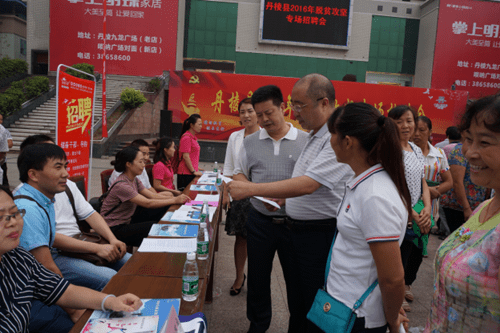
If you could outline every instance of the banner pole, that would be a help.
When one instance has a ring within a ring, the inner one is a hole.
[[[107,126],[106,103],[106,15],[107,7],[106,5],[107,1],[103,1],[103,39],[103,71],[102,94],[102,138],[108,138]]]

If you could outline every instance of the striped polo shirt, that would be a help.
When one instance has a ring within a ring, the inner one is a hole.
[[[346,182],[354,176],[352,169],[346,164],[338,162],[330,143],[331,136],[325,123],[317,133],[313,135],[311,130],[308,140],[301,153],[294,167],[292,177],[297,177],[305,175],[321,184],[321,186],[314,192],[308,195],[286,199],[286,211],[287,215],[294,219],[301,220],[318,220],[332,218],[336,217],[336,212],[344,194]]]
[[[32,301],[36,299],[41,301],[48,305],[54,304],[62,295],[69,286],[69,282],[45,268],[29,252],[19,247],[2,255],[0,262],[0,332],[10,333],[15,332],[28,332],[28,326],[30,315]]]

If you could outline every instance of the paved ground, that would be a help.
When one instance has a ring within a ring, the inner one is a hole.
[[[210,333],[233,333],[246,332],[249,326],[249,322],[246,317],[246,302],[247,290],[246,285],[238,296],[229,296],[229,290],[235,278],[234,259],[233,255],[234,237],[226,235],[223,225],[220,232],[220,244],[216,259],[215,274],[215,291],[219,295],[215,295],[213,303],[205,306],[205,313],[208,318]],[[413,292],[416,300],[411,304],[412,310],[408,315],[410,319],[410,327],[421,327],[425,326],[430,307],[433,285],[433,271],[434,255],[441,241],[435,236],[431,236],[429,243],[429,257],[424,259],[416,281],[413,286]],[[288,318],[288,310],[286,302],[286,290],[280,265],[276,256],[273,268],[271,289],[272,293],[273,314],[271,326],[268,332],[276,333],[287,332]],[[112,158],[92,159],[92,178],[90,196],[101,196],[100,172],[111,167],[110,162]],[[7,158],[9,182],[12,188],[19,184],[17,166],[17,155],[9,154]],[[201,163],[200,168],[211,169],[211,164]]]

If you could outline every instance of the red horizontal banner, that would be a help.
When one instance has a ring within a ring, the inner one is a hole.
[[[227,140],[232,132],[241,129],[237,107],[241,100],[252,95],[255,90],[264,85],[274,84],[281,88],[286,104],[286,120],[301,129],[291,110],[291,91],[298,78],[291,78],[235,74],[182,71],[171,71],[169,87],[169,110],[173,111],[173,122],[181,122],[194,112],[202,116],[203,129],[198,136],[200,139],[221,140]],[[465,110],[467,99],[467,92],[438,89],[413,88],[352,82],[332,81],[336,91],[336,106],[351,102],[365,102],[375,106],[384,116],[394,106],[403,104],[410,105],[417,109],[420,115],[427,115],[433,122],[433,132],[437,134],[444,134],[447,127],[456,124],[458,115]]]

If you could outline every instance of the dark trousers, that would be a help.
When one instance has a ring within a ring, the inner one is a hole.
[[[446,220],[450,230],[450,233],[452,233],[456,230],[463,224],[465,223],[465,219],[463,211],[461,211],[449,208],[443,207],[444,212],[446,217]]]
[[[48,332],[55,333],[67,333],[74,325],[68,314],[60,307],[56,305],[48,306],[37,300],[33,300],[30,315],[28,329],[29,332],[38,333]]]
[[[3,170],[3,174],[2,185],[7,186],[9,186],[9,183],[7,175],[7,164],[6,162],[1,165],[1,169]]]
[[[295,273],[299,279],[299,291],[302,297],[302,306],[299,318],[301,321],[301,332],[323,332],[316,325],[309,321],[306,317],[312,305],[318,289],[321,289],[325,283],[325,272],[328,256],[335,232],[333,227],[331,231],[323,231],[291,230],[291,237],[292,243],[296,257],[296,262]]]
[[[417,247],[412,241],[408,240],[403,240],[400,248],[401,250],[402,261],[404,269],[405,277],[405,285],[411,285],[416,279],[418,271],[423,259],[422,250]]]
[[[274,256],[277,250],[282,268],[286,285],[288,306],[290,313],[289,327],[288,332],[301,332],[299,320],[302,298],[298,288],[298,281],[293,260],[293,250],[290,239],[290,232],[284,224],[272,224],[272,217],[261,214],[250,206],[248,214],[247,231],[248,275],[247,316],[251,323],[249,332],[265,332],[270,326],[272,314],[271,301],[271,275]]]
[[[157,208],[146,208],[139,206],[137,206],[135,211],[131,219],[131,224],[138,223],[153,221],[156,223],[165,215],[167,211],[170,206],[168,206]]]
[[[142,242],[142,240],[148,236],[150,230],[152,225],[158,221],[151,221],[149,222],[134,223],[128,224],[123,224],[115,226],[109,227],[117,239],[123,242],[129,246],[134,246],[138,247]]]
[[[365,319],[366,318],[362,317],[360,318],[356,318],[354,325],[351,331],[351,333],[385,333],[387,330],[388,325],[387,324],[381,327],[368,329],[369,328],[365,328]]]
[[[188,186],[195,177],[194,175],[186,175],[178,174],[177,177],[177,189],[181,191]]]

